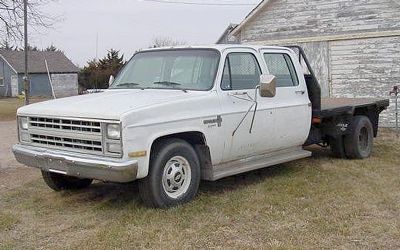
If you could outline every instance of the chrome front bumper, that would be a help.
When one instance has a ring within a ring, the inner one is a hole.
[[[17,144],[12,149],[17,161],[25,165],[41,169],[41,170],[81,178],[93,179],[111,182],[124,183],[130,182],[135,180],[137,176],[138,166],[137,160],[122,160],[82,154],[53,150]]]

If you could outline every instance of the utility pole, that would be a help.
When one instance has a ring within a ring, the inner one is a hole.
[[[28,75],[28,29],[28,18],[27,11],[28,5],[27,1],[29,0],[24,0],[24,43],[25,63],[25,68],[24,83],[25,101],[25,105],[28,105],[29,103],[29,99],[30,85]]]

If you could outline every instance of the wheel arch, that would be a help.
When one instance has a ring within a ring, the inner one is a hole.
[[[151,145],[149,149],[149,155],[147,165],[148,163],[148,170],[151,166],[151,156],[155,149],[156,145],[164,140],[169,139],[180,139],[185,141],[193,147],[197,154],[199,158],[201,171],[203,180],[206,170],[210,168],[212,163],[210,149],[208,145],[206,136],[203,132],[195,130],[190,131],[180,132],[166,134],[164,135],[160,135],[156,137],[152,140]]]
[[[153,140],[150,149],[150,153],[153,150],[155,145],[161,141],[167,139],[175,138],[176,139],[181,139],[187,142],[192,145],[196,145],[198,144],[203,145],[207,145],[207,141],[205,136],[203,132],[197,131],[188,131],[186,132],[180,132],[163,135],[161,135],[157,137]]]

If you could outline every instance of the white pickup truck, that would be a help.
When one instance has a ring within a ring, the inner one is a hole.
[[[374,137],[377,135],[379,115],[389,104],[389,100],[365,99],[321,99],[320,88],[306,57],[300,47],[264,47],[237,45],[217,45],[215,46],[150,49],[136,53],[104,92],[49,101],[20,108],[18,114],[19,143],[12,148],[18,161],[28,166],[39,168],[47,185],[54,190],[85,188],[91,184],[93,179],[109,182],[125,183],[138,180],[140,196],[145,204],[152,207],[170,207],[190,201],[195,197],[201,180],[215,180],[245,172],[311,156],[304,146],[315,144],[331,147],[334,154],[341,158],[362,159],[370,156]]]

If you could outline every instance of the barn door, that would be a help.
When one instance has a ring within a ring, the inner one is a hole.
[[[16,75],[12,75],[11,78],[11,95],[12,97],[16,97],[19,93],[18,92],[18,77]]]

